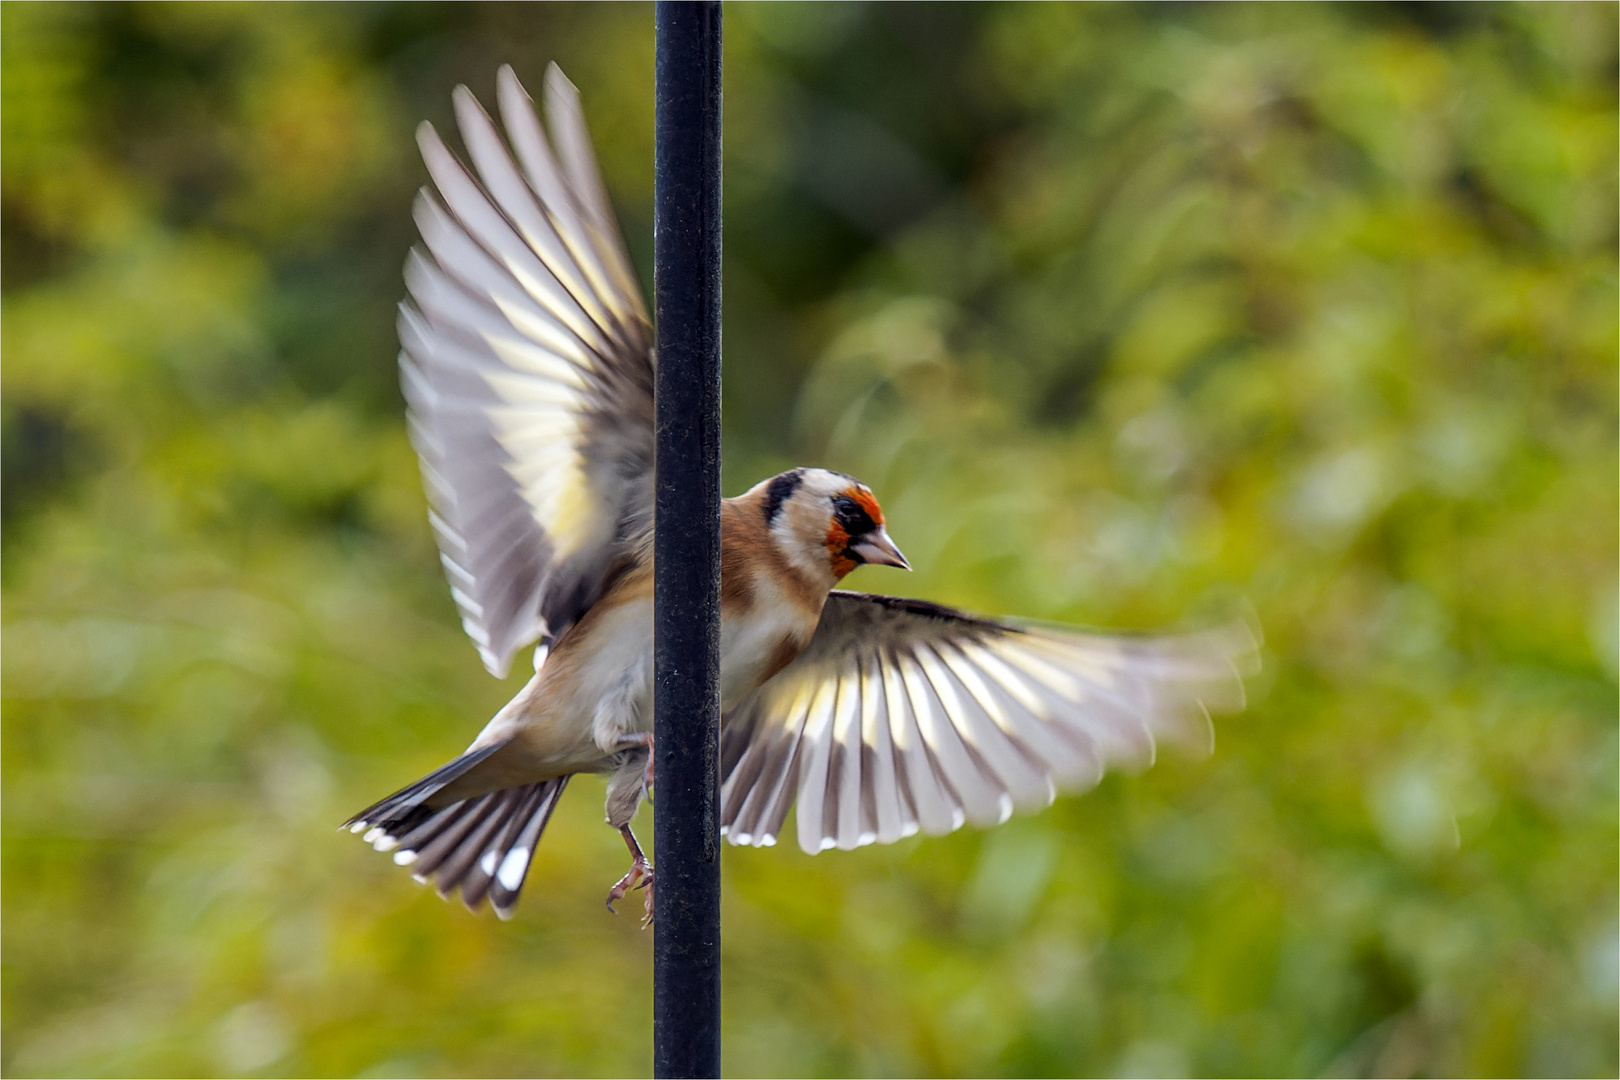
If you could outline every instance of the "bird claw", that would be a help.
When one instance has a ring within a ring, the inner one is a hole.
[[[644,916],[641,923],[641,929],[646,930],[654,924],[654,874],[652,869],[649,865],[644,882],[638,887],[644,890]]]
[[[605,904],[610,912],[616,914],[613,904],[623,898],[631,891],[639,889],[645,891],[644,903],[645,915],[642,924],[644,929],[652,925],[654,905],[654,868],[643,858],[638,858],[633,862],[629,871],[611,888]]]
[[[632,857],[631,868],[610,890],[607,900],[607,909],[615,915],[614,902],[623,898],[633,889],[645,890],[645,915],[641,925],[643,929],[652,925],[654,908],[654,869],[640,848],[628,826],[620,826],[621,834]]]

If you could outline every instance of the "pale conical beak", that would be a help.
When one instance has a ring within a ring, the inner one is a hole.
[[[907,570],[911,569],[906,559],[882,526],[863,535],[851,546],[850,550],[868,564],[892,566]]]

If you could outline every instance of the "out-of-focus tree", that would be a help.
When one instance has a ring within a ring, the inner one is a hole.
[[[865,571],[852,584],[1044,618],[1144,628],[1251,602],[1267,634],[1266,670],[1207,762],[1176,757],[1000,829],[812,858],[785,849],[726,853],[727,1068],[745,1074],[1614,1074],[1617,1036],[1616,447],[1616,10],[1614,5],[733,5],[727,6],[727,490],[800,461],[848,469],[876,487],[917,575]],[[488,99],[496,65],[511,61],[531,85],[554,58],[580,87],[633,254],[645,272],[650,251],[652,12],[642,5],[90,5],[0,4],[0,282],[3,293],[3,1070],[9,1075],[495,1075],[644,1073],[649,1059],[649,937],[600,906],[621,859],[587,784],[564,801],[513,924],[450,910],[331,826],[461,746],[514,688],[489,681],[458,627],[436,563],[395,387],[393,320],[419,167],[410,131],[423,116],[450,131],[449,89],[460,80]]]

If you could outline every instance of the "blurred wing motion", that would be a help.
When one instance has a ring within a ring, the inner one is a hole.
[[[772,845],[797,794],[798,843],[806,852],[890,842],[916,832],[947,834],[968,821],[984,827],[1050,803],[1057,789],[1080,790],[1095,785],[1107,765],[1150,765],[1158,737],[1210,748],[1209,711],[1235,711],[1243,706],[1242,676],[1257,669],[1255,636],[1242,623],[1198,633],[1153,637],[1105,636],[1045,628],[1009,626],[920,601],[834,590],[827,600],[815,635],[801,655],[726,716],[722,731],[722,827],[732,844]]]
[[[459,162],[428,123],[419,128],[418,141],[439,197],[424,188],[414,208],[425,249],[412,252],[405,272],[411,300],[401,307],[402,380],[438,543],[463,623],[491,673],[504,677],[514,651],[539,638],[560,633],[597,599],[610,575],[650,539],[652,513],[653,359],[647,314],[596,165],[574,88],[554,65],[546,76],[546,109],[555,155],[529,98],[509,66],[499,70],[498,97],[510,152],[493,122],[465,86],[455,92],[455,114],[477,176]]]

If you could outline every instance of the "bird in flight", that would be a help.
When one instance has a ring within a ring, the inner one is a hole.
[[[510,66],[498,71],[498,102],[505,135],[464,86],[453,97],[470,168],[424,122],[417,138],[437,194],[424,187],[413,209],[423,245],[409,255],[400,321],[402,385],[443,565],[464,626],[490,673],[504,678],[515,653],[535,642],[534,675],[458,758],[357,814],[345,825],[447,897],[511,917],[542,831],[572,775],[607,775],[606,817],[630,849],[632,868],[609,890],[608,905],[642,887],[650,920],[653,873],[629,826],[652,783],[654,343],[649,319],[591,148],[576,89],[553,64],[545,80],[546,129]],[[772,846],[795,803],[797,842],[809,853],[995,824],[1097,782],[1106,766],[1150,764],[1159,738],[1209,745],[1209,712],[1242,708],[1242,677],[1256,669],[1257,640],[1245,623],[1161,636],[1110,635],[987,619],[923,601],[841,590],[838,583],[861,564],[909,569],[871,490],[852,477],[822,468],[794,468],[721,505],[721,828],[731,844]]]

